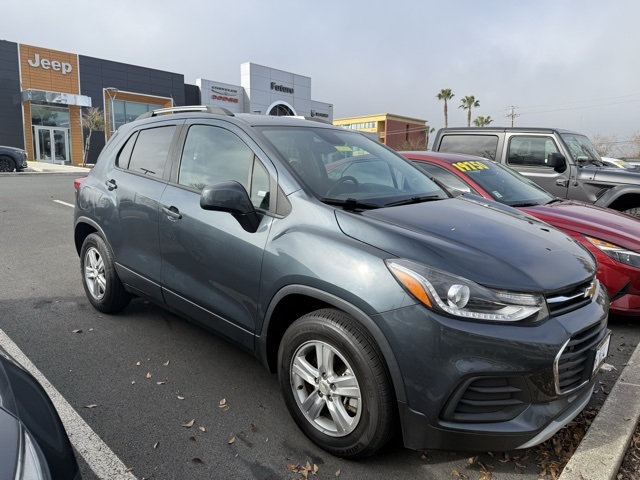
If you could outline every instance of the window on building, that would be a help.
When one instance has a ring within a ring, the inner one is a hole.
[[[151,104],[112,99],[110,102],[111,121],[110,122],[110,131],[112,135],[120,126],[133,121],[140,115],[156,109],[163,108],[163,104]]]

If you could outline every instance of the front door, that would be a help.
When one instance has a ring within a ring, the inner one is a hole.
[[[34,144],[35,156],[37,161],[53,163],[66,164],[70,164],[69,149],[69,129],[56,127],[52,127],[34,126]]]

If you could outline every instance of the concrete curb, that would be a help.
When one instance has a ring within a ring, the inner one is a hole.
[[[637,346],[629,361],[626,365],[579,446],[560,475],[559,480],[616,480],[619,469],[639,420],[640,416],[640,346]]]

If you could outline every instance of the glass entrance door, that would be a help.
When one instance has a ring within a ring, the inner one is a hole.
[[[65,164],[70,163],[69,154],[69,136],[68,129],[51,127],[34,126],[34,146],[36,161]]]

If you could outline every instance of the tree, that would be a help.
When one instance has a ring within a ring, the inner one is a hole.
[[[85,140],[85,145],[82,166],[85,166],[88,156],[91,138],[93,131],[105,131],[105,123],[103,111],[95,106],[85,111],[82,115],[82,120],[83,128],[88,130]]]
[[[404,140],[398,144],[394,148],[398,151],[422,151],[427,150],[427,143],[425,138],[412,138],[407,140]]]
[[[480,106],[480,101],[476,100],[474,96],[467,96],[461,99],[461,105],[458,107],[468,111],[467,116],[467,126],[470,127],[471,125],[471,116],[472,108]]]
[[[448,109],[447,100],[453,99],[454,95],[451,90],[452,89],[442,89],[441,92],[436,95],[437,100],[443,100],[444,102],[444,120],[445,128],[448,127]]]
[[[617,139],[615,135],[606,136],[608,135],[594,134],[591,139],[593,144],[597,151],[600,156],[609,157],[614,157],[618,156],[620,152],[616,150]]]
[[[487,126],[493,122],[493,118],[492,120],[490,116],[485,117],[483,116],[477,116],[473,121],[474,125],[478,127],[483,127]]]

